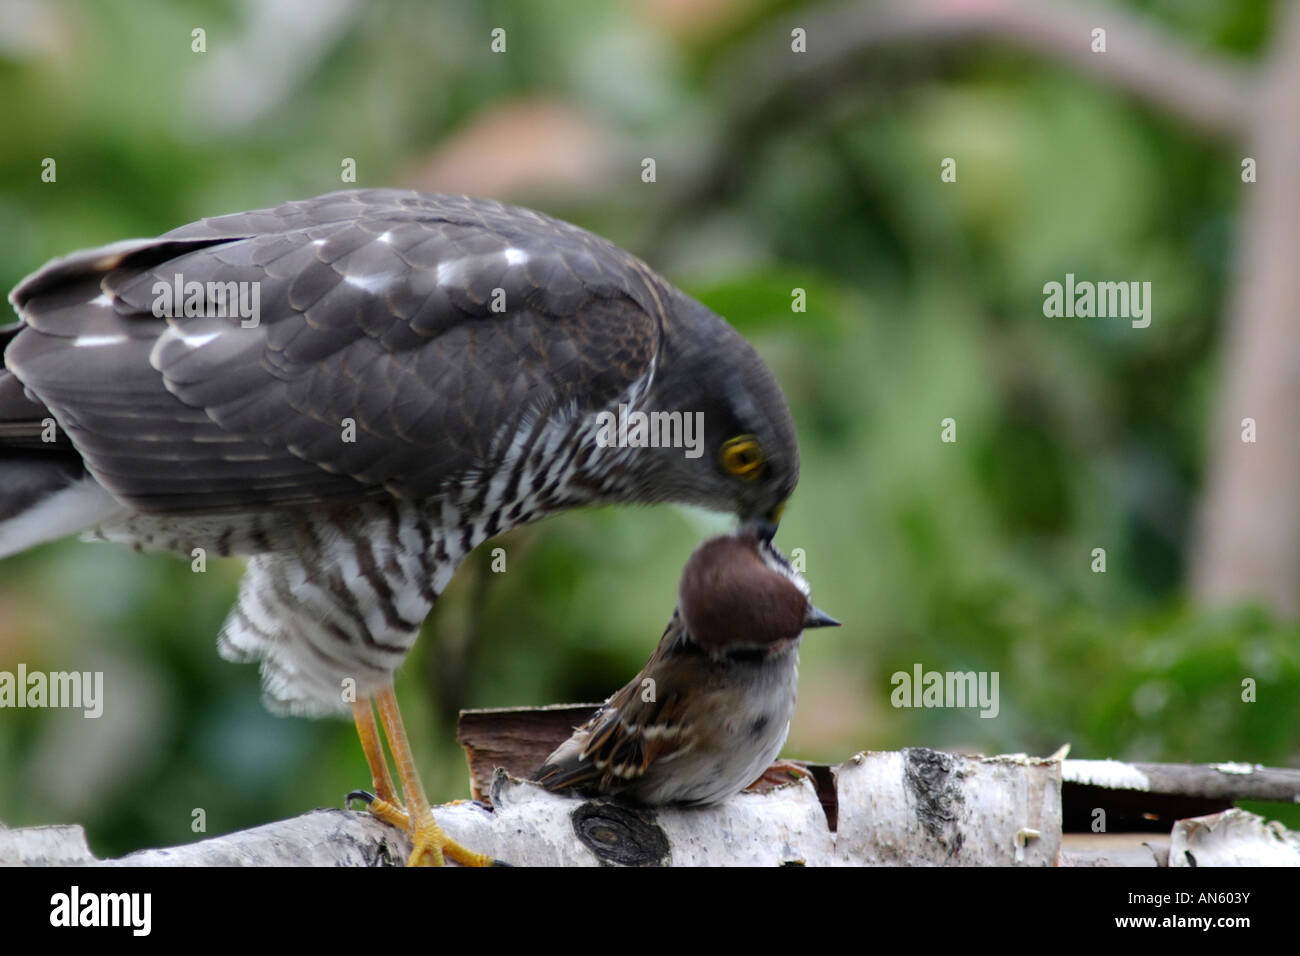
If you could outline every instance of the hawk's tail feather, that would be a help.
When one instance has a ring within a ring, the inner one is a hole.
[[[78,532],[121,510],[121,505],[88,475],[80,457],[56,423],[49,409],[32,395],[3,363],[4,350],[22,328],[21,323],[0,329],[0,559],[37,545]]]
[[[79,461],[51,455],[11,453],[0,447],[0,559],[90,528],[118,513],[123,506],[83,471]]]

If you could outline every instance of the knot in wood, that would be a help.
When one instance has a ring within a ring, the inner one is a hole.
[[[665,864],[669,849],[669,840],[651,813],[607,802],[589,801],[572,811],[571,820],[576,837],[606,865],[635,866],[656,866]]]

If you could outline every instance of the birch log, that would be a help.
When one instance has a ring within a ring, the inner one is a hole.
[[[829,770],[831,806],[810,775],[774,789],[741,793],[717,808],[654,810],[554,794],[498,769],[481,801],[466,801],[433,808],[438,821],[454,840],[518,866],[545,866],[1010,865],[1014,866],[1183,865],[1300,865],[1300,835],[1239,809],[1178,821],[1162,834],[1126,833],[1062,834],[1062,776],[1085,781],[1091,792],[1125,793],[1128,800],[1145,792],[1132,765],[1012,756],[980,757],[913,748],[898,752],[864,752]],[[257,828],[171,848],[140,851],[115,860],[97,860],[77,825],[0,829],[0,865],[199,866],[386,866],[402,864],[411,851],[407,836],[360,811],[325,809]],[[1145,785],[1230,796],[1234,781],[1257,797],[1261,785],[1276,797],[1293,794],[1300,772],[1229,765],[1203,767],[1144,764]]]

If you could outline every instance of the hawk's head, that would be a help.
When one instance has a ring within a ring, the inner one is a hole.
[[[798,480],[799,453],[793,420],[784,396],[771,371],[748,342],[721,318],[680,292],[674,292],[671,316],[665,328],[653,386],[640,407],[650,411],[680,412],[684,420],[702,428],[693,447],[647,448],[637,468],[639,480],[637,497],[646,501],[676,500],[737,514],[743,521],[776,524]]]

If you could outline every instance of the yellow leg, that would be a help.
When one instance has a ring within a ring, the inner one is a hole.
[[[414,848],[407,865],[414,866],[427,863],[437,866],[444,865],[446,856],[465,866],[490,866],[495,862],[488,856],[468,850],[448,838],[435,820],[417,770],[392,687],[388,686],[377,693],[375,699],[401,784],[407,807],[410,833]]]
[[[353,703],[354,720],[363,750],[371,771],[375,797],[369,806],[370,812],[383,822],[409,832],[410,826],[409,817],[398,800],[380,739],[378,726],[375,720],[372,701],[368,698]]]

